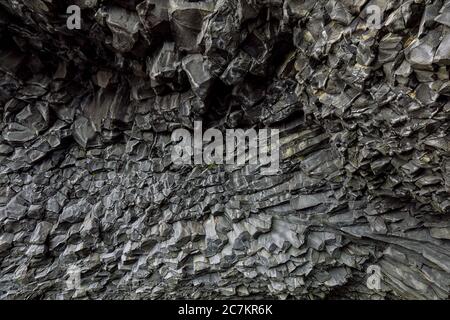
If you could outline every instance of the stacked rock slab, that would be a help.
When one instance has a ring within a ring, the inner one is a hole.
[[[322,299],[327,298],[448,299],[450,287],[450,79],[450,0],[132,0],[0,0],[0,299],[34,298],[53,299],[108,299],[239,298]],[[263,176],[255,166],[205,165],[177,165],[171,162],[171,133],[178,128],[193,129],[194,121],[203,121],[203,128],[280,128],[281,156],[279,175]],[[68,5],[81,7],[82,30],[69,30],[66,26]],[[382,278],[380,291],[366,287],[368,267],[379,266]],[[374,5],[381,9],[381,26],[373,28],[367,8]]]

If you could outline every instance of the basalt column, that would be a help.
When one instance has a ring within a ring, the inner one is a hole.
[[[450,296],[450,0],[31,0],[0,0],[0,299],[131,299],[217,298],[336,299],[446,299]],[[183,127],[193,133],[195,120],[201,122],[204,129],[279,129],[280,142],[280,171],[270,175],[261,174],[260,165],[178,164],[171,160],[172,132]],[[367,281],[377,275],[379,287]]]

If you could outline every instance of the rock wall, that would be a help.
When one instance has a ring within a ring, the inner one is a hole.
[[[450,157],[449,150],[450,80],[450,0],[114,0],[0,0],[0,298],[72,299],[271,298],[341,299],[346,298],[447,299],[450,291]],[[279,175],[263,176],[255,166],[207,165],[175,165],[170,158],[171,134],[175,128],[192,128],[195,120],[202,120],[204,128],[279,128],[282,147]],[[81,30],[66,28],[68,5],[81,7]],[[379,267],[382,287],[375,290],[366,284],[370,266]],[[381,10],[381,25],[374,29],[367,8],[374,5]]]

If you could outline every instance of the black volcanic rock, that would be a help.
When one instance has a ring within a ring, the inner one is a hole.
[[[449,299],[450,286],[450,0],[341,0],[101,0],[0,0],[0,299],[74,299],[268,298],[345,299]],[[280,130],[280,171],[274,175],[261,175],[261,167],[222,165],[178,165],[171,161],[171,134],[176,128],[194,129],[194,121],[202,121],[203,129],[276,128]],[[78,5],[81,9],[81,31],[66,28],[67,6]],[[382,278],[379,291],[367,287],[368,267],[379,266]],[[378,5],[382,16],[379,29],[370,24],[369,5]]]

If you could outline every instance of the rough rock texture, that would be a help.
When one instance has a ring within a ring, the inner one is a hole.
[[[341,298],[444,299],[450,296],[450,161],[449,149],[450,81],[450,0],[114,0],[0,0],[0,299],[29,298],[309,298]],[[259,168],[224,166],[175,166],[170,160],[171,132],[180,127],[192,128],[194,120],[203,120],[203,128],[281,128],[282,158],[279,175],[259,176]],[[82,8],[82,30],[68,30],[66,8],[73,3]],[[383,276],[381,291],[368,290],[366,269],[378,264]],[[380,30],[368,25],[367,6],[375,4],[381,8],[382,22]],[[79,270],[80,285],[67,285],[74,270]]]

